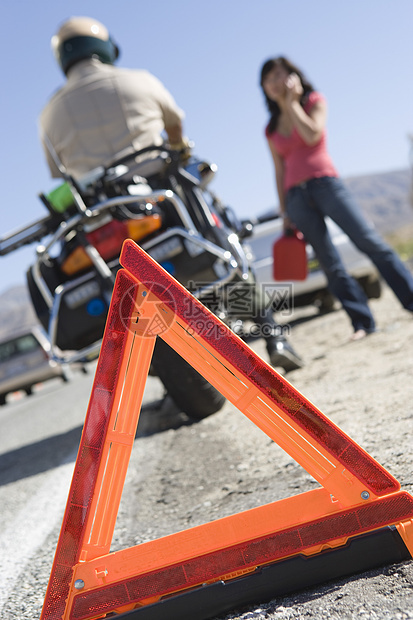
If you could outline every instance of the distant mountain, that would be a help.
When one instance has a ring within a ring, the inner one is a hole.
[[[4,293],[0,294],[0,338],[3,339],[37,323],[36,317],[30,301],[28,290],[25,286],[18,286],[7,289]]]
[[[344,180],[355,197],[366,217],[372,221],[380,233],[386,235],[408,226],[413,226],[413,207],[410,202],[409,197],[412,179],[411,170],[401,170],[391,172],[352,177]],[[25,286],[18,286],[9,289],[0,294],[0,338],[31,325],[37,321],[29,299],[29,295]]]
[[[412,174],[410,170],[400,170],[391,172],[353,177],[345,179],[347,185],[361,207],[364,213],[374,224],[378,231],[383,234],[389,234],[407,225],[413,224],[413,206],[410,201],[409,197],[412,181]]]

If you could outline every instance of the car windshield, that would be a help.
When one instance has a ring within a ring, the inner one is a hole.
[[[27,334],[16,339],[6,342],[0,344],[0,362],[6,361],[12,357],[28,352],[32,351],[39,347],[39,344],[35,338],[32,334]]]

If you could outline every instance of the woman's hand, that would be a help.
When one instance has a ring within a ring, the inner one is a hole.
[[[300,79],[296,73],[291,73],[286,80],[285,84],[286,88],[286,99],[287,103],[291,103],[294,101],[299,101],[304,91]]]
[[[304,91],[300,79],[296,74],[292,73],[287,78],[285,85],[286,97],[285,95],[286,110],[297,132],[307,145],[312,146],[318,143],[322,137],[325,127],[327,110],[325,101],[322,99],[317,100],[311,107],[308,113],[306,112],[300,102],[301,97]]]
[[[288,216],[284,214],[282,217],[283,217],[283,232],[286,233],[291,230],[294,230],[295,228],[294,224],[293,223],[288,217]]]

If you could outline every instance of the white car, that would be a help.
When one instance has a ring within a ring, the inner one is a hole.
[[[68,381],[70,374],[69,369],[58,363],[50,358],[50,345],[41,327],[35,326],[12,336],[0,340],[0,405],[6,404],[6,397],[8,393],[23,390],[29,396],[32,392],[32,388],[36,384],[59,376],[63,381]]]
[[[251,250],[253,258],[253,266],[258,283],[268,288],[282,289],[284,297],[293,299],[294,306],[300,306],[314,304],[318,305],[321,311],[327,311],[331,309],[334,303],[334,299],[327,288],[327,279],[316,258],[312,247],[307,244],[308,275],[305,280],[288,283],[275,282],[273,278],[273,265],[272,248],[275,240],[282,236],[282,219],[277,215],[259,218],[253,227],[252,234],[246,241]],[[360,283],[368,298],[378,298],[381,294],[381,282],[377,270],[367,256],[359,252],[347,236],[333,221],[328,218],[327,225],[334,243],[348,271]]]

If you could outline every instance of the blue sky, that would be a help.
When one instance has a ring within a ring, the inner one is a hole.
[[[72,14],[93,16],[106,24],[121,48],[120,66],[147,68],[165,83],[186,113],[185,127],[187,135],[194,141],[196,154],[217,164],[219,171],[212,188],[244,218],[264,211],[276,204],[273,171],[264,136],[267,115],[258,83],[259,70],[264,60],[283,53],[301,67],[316,87],[326,95],[329,106],[328,130],[330,151],[341,175],[348,176],[407,168],[409,164],[409,134],[413,132],[413,0],[254,0],[212,0],[205,2],[182,0],[151,0],[147,2],[132,0],[67,0],[15,1],[1,0],[3,30],[0,42],[3,82],[1,105],[3,119],[0,144],[2,183],[1,234],[46,214],[36,194],[41,191],[49,192],[57,184],[49,176],[37,136],[37,118],[46,100],[65,80],[51,55],[50,40],[60,23]],[[34,246],[0,259],[0,293],[14,284],[23,284],[25,270],[33,255]]]

